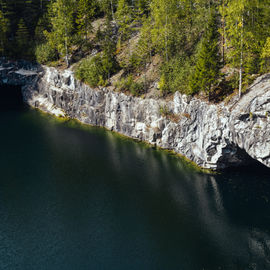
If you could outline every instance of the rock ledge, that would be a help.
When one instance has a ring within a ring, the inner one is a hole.
[[[214,170],[247,164],[252,158],[270,167],[270,73],[258,78],[250,88],[248,93],[238,101],[226,107],[224,104],[212,105],[195,98],[191,98],[176,92],[173,101],[167,102],[161,100],[137,98],[113,91],[106,88],[93,89],[75,79],[72,70],[59,71],[50,67],[34,68],[26,70],[20,67],[16,69],[0,62],[0,82],[11,84],[24,85],[22,89],[25,102],[32,106],[57,116],[63,116],[77,119],[83,123],[98,126],[102,126],[127,136],[148,142],[159,147],[172,150],[186,157],[201,167]],[[165,116],[161,114],[161,107],[169,111],[169,115]]]

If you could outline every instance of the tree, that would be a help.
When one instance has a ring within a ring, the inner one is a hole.
[[[4,16],[1,10],[0,11],[0,43],[1,41],[0,46],[0,51],[3,56],[4,54],[5,48],[5,44],[7,39],[6,36],[8,29],[8,21]]]
[[[94,17],[96,11],[97,5],[97,4],[95,1],[91,0],[79,0],[77,3],[77,17],[76,22],[78,26],[79,33],[82,38],[86,40],[89,33],[92,29],[92,25],[91,23]]]
[[[153,25],[151,33],[152,41],[158,52],[162,52],[166,62],[168,62],[169,54],[169,50],[170,40],[172,36],[173,21],[175,20],[177,7],[177,1],[173,0],[172,1],[168,0],[153,0],[150,5],[151,9],[151,13],[153,20]]]
[[[117,71],[119,67],[118,63],[116,59],[116,43],[113,36],[113,30],[110,22],[108,18],[106,20],[106,26],[104,31],[102,40],[101,45],[103,52],[102,60],[103,66],[103,68],[107,74],[107,78],[109,79],[111,75]]]
[[[69,57],[71,49],[73,32],[74,28],[74,0],[57,0],[51,4],[50,15],[50,20],[52,28],[50,32],[46,31],[45,34],[51,47],[56,48],[60,55],[65,56],[66,65],[69,66]]]
[[[117,0],[97,0],[100,8],[106,15],[109,19],[115,21],[115,13],[114,15],[115,11],[116,3]]]
[[[226,30],[225,32],[226,18],[225,7],[227,3],[228,0],[222,0],[221,5],[219,7],[219,12],[221,16],[221,28],[219,29],[221,37],[221,43],[222,49],[221,47],[222,58],[222,62],[224,66],[225,62],[225,56],[226,38]]]
[[[23,0],[23,2],[19,4],[21,4],[21,11],[22,9],[21,15],[28,29],[29,33],[29,34],[33,35],[35,30],[36,22],[37,22],[39,17],[41,14],[40,9],[39,2],[35,0]]]
[[[162,54],[167,63],[170,58],[182,53],[192,54],[203,31],[204,31],[207,20],[208,11],[206,13],[206,8],[208,1],[204,0],[185,0],[181,1],[175,0],[152,0],[150,6],[151,14],[150,16],[152,20],[151,25],[152,26],[151,33],[153,45],[158,53]]]
[[[120,42],[128,39],[131,32],[131,23],[133,22],[134,16],[134,7],[130,6],[128,1],[126,0],[119,0],[118,2],[118,6],[116,14],[115,13],[116,17],[117,24],[119,27],[120,38]]]
[[[249,73],[258,71],[258,67],[256,63],[260,56],[261,47],[265,42],[266,37],[265,32],[268,27],[264,28],[262,23],[265,19],[264,14],[264,7],[268,5],[262,0],[255,1],[253,0],[230,0],[226,8],[225,7],[226,24],[225,28],[228,46],[228,51],[227,55],[229,61],[234,67],[238,67],[239,71],[239,99],[241,96],[243,78]]]
[[[194,74],[191,75],[190,87],[193,93],[196,93],[202,90],[209,94],[213,86],[218,78],[220,74],[219,70],[220,68],[220,62],[221,62],[218,45],[219,37],[216,24],[216,16],[214,10],[210,17],[208,27],[201,42],[198,54],[197,61]]]
[[[28,48],[29,48],[28,44],[30,39],[29,32],[27,28],[23,19],[22,18],[19,22],[15,37],[17,46],[17,50],[15,51],[21,55],[27,55],[28,53]]]
[[[269,72],[270,70],[270,37],[268,37],[262,50],[261,57],[262,59],[261,64],[261,68],[263,72]]]

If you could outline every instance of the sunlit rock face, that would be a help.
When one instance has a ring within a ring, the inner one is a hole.
[[[257,79],[252,85],[250,91],[246,95],[242,97],[240,101],[235,104],[230,108],[232,112],[231,117],[229,122],[230,124],[231,135],[233,142],[246,151],[252,158],[256,159],[270,168],[270,74],[267,74]]]
[[[107,88],[93,89],[75,79],[72,71],[68,70],[62,71],[43,66],[41,71],[26,82],[23,88],[23,94],[25,102],[32,106],[53,114],[59,116],[74,118],[91,125],[102,126],[130,137],[151,143],[156,146],[172,150],[188,158],[203,168],[219,169],[246,164],[251,161],[251,157],[270,167],[270,75],[265,75],[257,79],[251,87],[248,93],[238,101],[231,102],[227,107],[223,104],[213,105],[195,98],[189,97],[176,92],[172,101],[167,102],[163,100],[138,98],[119,93]],[[20,77],[24,71],[20,69]]]

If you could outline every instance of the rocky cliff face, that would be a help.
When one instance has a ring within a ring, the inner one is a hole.
[[[41,72],[41,67],[39,66],[23,60],[19,61],[8,61],[4,58],[0,58],[0,85],[2,84],[17,85],[17,86],[24,85],[32,83],[33,79],[37,77],[38,73]]]
[[[239,101],[229,106],[223,104],[212,105],[195,98],[188,97],[177,92],[172,101],[167,102],[160,100],[138,98],[115,92],[106,88],[93,89],[74,79],[73,73],[68,70],[62,72],[53,68],[43,67],[43,71],[26,83],[22,90],[25,102],[32,106],[53,114],[77,119],[86,124],[102,126],[130,137],[148,142],[156,146],[172,150],[186,157],[204,168],[219,169],[245,164],[253,158],[270,167],[270,75],[261,76],[251,87],[249,92]]]

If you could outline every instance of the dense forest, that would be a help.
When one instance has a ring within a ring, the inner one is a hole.
[[[119,91],[128,91],[135,95],[144,95],[154,84],[163,97],[177,91],[188,94],[202,94],[209,98],[213,96],[221,99],[233,93],[242,93],[257,76],[270,71],[270,0],[265,0],[0,0],[0,55],[14,59],[23,58],[61,67],[74,66],[76,76],[93,87],[112,85]]]

